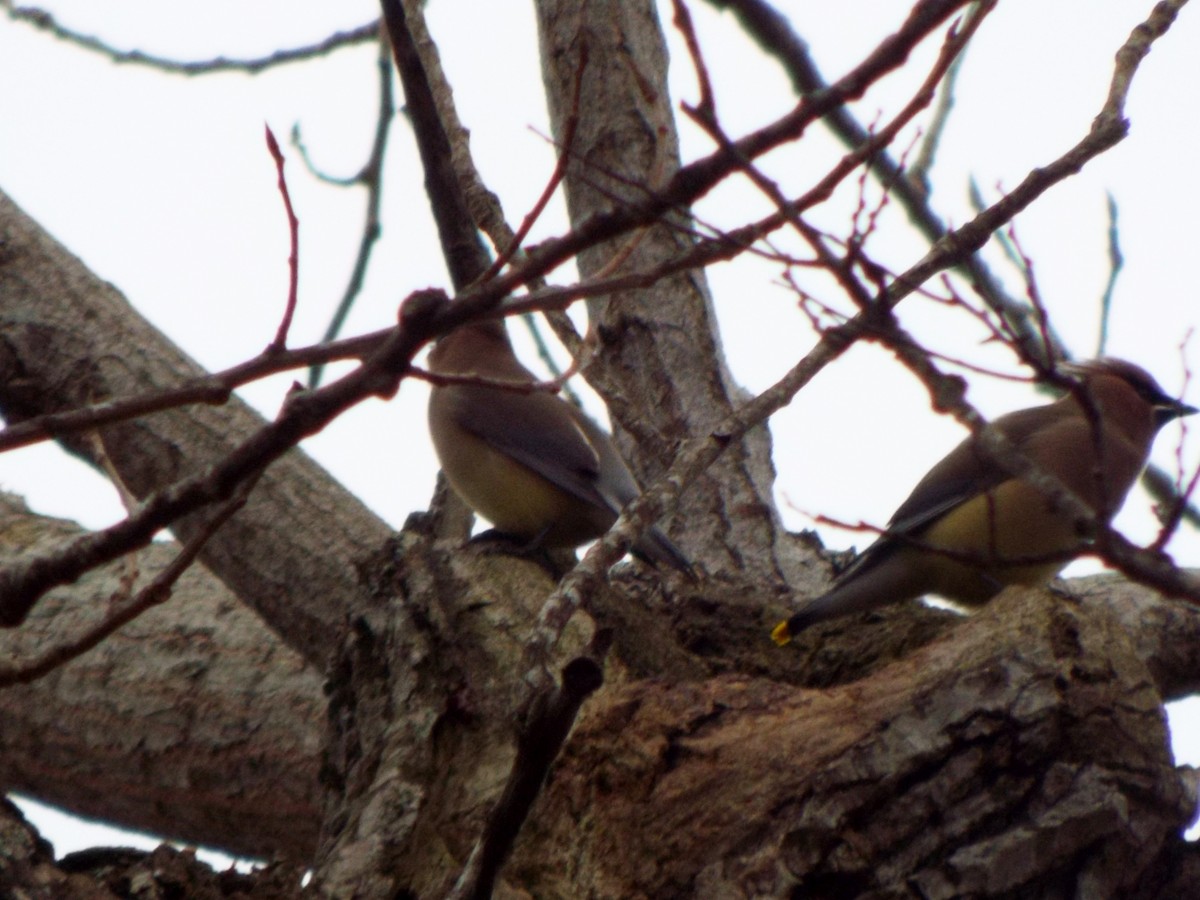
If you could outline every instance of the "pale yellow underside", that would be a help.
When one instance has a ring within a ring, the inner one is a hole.
[[[935,573],[936,593],[970,602],[982,602],[990,596],[987,583],[1036,585],[1045,582],[1064,567],[1065,559],[1043,559],[1049,555],[1077,548],[1080,542],[1070,518],[1054,512],[1045,496],[1024,482],[1014,480],[1004,483],[988,494],[977,497],[955,508],[935,522],[919,539],[922,545],[945,548],[977,558],[980,563],[955,562],[946,557],[925,553],[926,564]],[[1028,560],[1017,565],[1013,560]]]

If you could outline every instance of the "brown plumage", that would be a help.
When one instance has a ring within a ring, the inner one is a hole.
[[[432,388],[428,411],[431,436],[442,468],[454,489],[471,508],[490,521],[499,531],[530,544],[551,547],[575,547],[601,536],[613,525],[621,508],[641,492],[610,436],[576,407],[555,395],[540,391],[524,393],[476,384],[449,384]],[[534,383],[536,377],[517,360],[501,321],[465,325],[442,337],[429,355],[429,368],[436,373],[519,383]],[[633,552],[651,561],[666,563],[690,575],[692,569],[682,555],[657,528],[651,528],[635,543]]]
[[[981,604],[1010,584],[1040,585],[1054,576],[1085,546],[1072,517],[1024,478],[1015,478],[980,453],[977,439],[970,436],[930,470],[892,517],[887,529],[838,579],[832,590],[813,600],[771,633],[781,645],[815,622],[933,593],[967,604]],[[1146,371],[1124,360],[1106,358],[1061,368],[1077,378],[1098,415],[1099,435],[1074,392],[1051,404],[1008,413],[986,426],[1000,432],[1041,471],[1051,475],[1107,523],[1119,509],[1146,462],[1155,435],[1164,423],[1198,411],[1168,396]]]

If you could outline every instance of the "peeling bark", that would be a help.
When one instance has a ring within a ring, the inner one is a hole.
[[[691,685],[642,680],[609,692],[591,706],[561,760],[507,876],[539,897],[793,896],[1000,897],[1031,891],[1041,897],[1126,897],[1153,877],[1160,856],[1177,848],[1195,800],[1173,767],[1158,693],[1116,618],[1046,593],[1013,590],[927,648],[852,684],[826,691],[798,690],[767,680],[730,676]]]

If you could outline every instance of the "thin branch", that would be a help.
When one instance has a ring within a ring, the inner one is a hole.
[[[905,172],[908,183],[918,188],[927,199],[930,194],[930,177],[936,154],[954,106],[956,84],[965,62],[967,49],[965,46],[955,58],[939,90],[936,104],[934,105],[930,123],[922,139],[915,159]]]
[[[1196,506],[1190,502],[1200,481],[1200,467],[1195,468],[1185,487],[1182,483],[1182,470],[1176,478],[1169,478],[1164,471],[1156,467],[1150,467],[1143,473],[1141,483],[1159,506],[1160,532],[1150,548],[1161,553],[1182,522],[1186,521],[1194,527],[1199,524]],[[1167,480],[1165,485],[1155,484],[1159,478]]]
[[[1107,201],[1109,274],[1100,302],[1100,323],[1097,356],[1105,355],[1109,333],[1109,324],[1116,285],[1124,264],[1124,259],[1120,247],[1118,219],[1118,206],[1115,198],[1110,192],[1106,196]]]
[[[556,165],[540,195],[515,232],[507,225],[497,199],[495,206],[493,228],[501,231],[500,238],[504,249],[482,277],[485,281],[498,273],[519,251],[531,228],[541,216],[553,195],[563,181],[570,162],[576,132],[578,127],[583,78],[589,57],[588,45],[585,40],[580,49],[580,59],[573,94],[572,110],[565,123],[563,140],[557,156]],[[482,188],[481,177],[472,163],[470,167],[470,175],[481,181],[478,187]],[[492,192],[483,191],[490,197]],[[495,239],[498,235],[490,235]]]
[[[812,58],[804,41],[793,32],[787,20],[764,0],[708,0],[714,7],[731,9],[749,35],[785,69],[792,81],[794,89],[801,96],[820,95],[828,86]],[[947,232],[947,227],[929,204],[927,194],[903,176],[899,166],[884,152],[872,158],[871,169],[885,186],[889,186],[914,225],[932,242],[940,241]],[[1017,300],[1008,295],[1000,281],[992,275],[981,257],[972,253],[959,264],[968,280],[979,292],[985,302],[1004,318],[1011,318],[1018,333],[1027,333],[1027,309]],[[825,123],[846,146],[857,147],[869,138],[869,133],[844,105],[829,110]],[[984,3],[969,14],[980,15]]]
[[[10,0],[0,0],[0,7],[4,8],[11,20],[23,22],[48,33],[54,37],[103,56],[116,63],[147,66],[166,73],[192,76],[231,71],[256,74],[283,64],[306,61],[326,55],[341,48],[358,45],[376,37],[379,30],[377,20],[347,31],[337,32],[314,44],[276,51],[264,57],[240,60],[217,57],[204,61],[179,61],[135,50],[122,51],[94,36],[83,34],[64,27],[47,11],[33,7],[18,7]]]
[[[330,342],[338,336],[353,305],[361,291],[374,246],[381,234],[380,213],[383,183],[383,167],[387,142],[395,116],[391,66],[388,43],[380,40],[377,67],[379,78],[379,98],[374,139],[368,160],[353,182],[367,188],[367,201],[358,251],[346,288],[322,339],[323,343]],[[308,387],[312,389],[320,386],[324,366],[316,363],[310,370]]]
[[[528,678],[535,685],[545,678],[544,664],[568,622],[611,565],[615,564],[643,530],[673,509],[682,488],[696,478],[730,444],[786,404],[822,369],[869,332],[873,335],[889,320],[893,307],[935,274],[961,264],[997,230],[1052,186],[1077,172],[1090,160],[1118,143],[1128,131],[1122,111],[1133,74],[1154,40],[1166,33],[1183,1],[1158,3],[1147,21],[1136,28],[1118,54],[1111,91],[1087,135],[1060,158],[1029,173],[1017,188],[970,221],[938,241],[925,257],[900,276],[869,307],[848,322],[825,331],[816,346],[777,383],[736,410],[707,436],[686,441],[665,477],[624,509],[615,524],[590,550],[543,605],[527,650]],[[1120,536],[1105,530],[1096,545],[1103,558],[1129,575],[1168,594],[1200,602],[1200,584],[1153,554],[1144,554]],[[1009,462],[1040,489],[1055,494],[1055,479],[1041,479],[1001,436],[989,432],[986,451]],[[986,422],[971,407],[959,408],[963,386],[960,378],[938,382],[947,395],[935,397],[936,408],[959,409],[965,425],[978,432]],[[1070,505],[1071,495],[1064,491],[1064,509],[1084,519],[1093,519],[1089,509]]]
[[[1105,517],[1113,511],[1101,496],[1100,512],[1096,512],[1057,478],[1044,471],[1017,449],[1009,439],[996,430],[984,430],[987,423],[980,413],[964,399],[963,379],[941,373],[923,351],[897,327],[893,334],[896,340],[885,340],[909,370],[920,379],[930,393],[934,408],[951,416],[975,435],[979,451],[1011,475],[1020,477],[1045,496],[1060,511],[1073,517],[1078,534],[1090,536],[1093,542],[1088,550],[1136,582],[1152,587],[1164,595],[1200,604],[1200,579],[1177,568],[1170,559],[1155,546],[1140,548],[1111,527]],[[1098,414],[1086,393],[1073,381],[1066,385],[1076,393],[1089,417],[1094,419]],[[1066,381],[1049,369],[1041,373],[1061,384]],[[1098,420],[1092,426],[1098,429]]]
[[[404,302],[400,323],[362,366],[327,387],[293,396],[275,421],[259,430],[217,464],[148,498],[138,511],[112,527],[77,539],[47,556],[20,560],[0,571],[0,624],[18,624],[44,592],[148,542],[156,531],[204,505],[228,498],[238,485],[366,396],[394,394],[416,351],[428,340],[470,319],[495,313],[509,293],[589,246],[655,221],[662,212],[697,198],[742,164],[793,138],[835,106],[861,94],[871,82],[902,64],[910,50],[959,6],[954,0],[928,0],[917,5],[903,27],[833,88],[734,144],[737,154],[719,152],[682,168],[663,190],[642,201],[592,217],[561,238],[545,242],[519,266],[465,292],[452,305],[438,299],[438,292],[420,292]],[[596,546],[544,607],[530,649],[533,659],[543,658],[584,596],[584,588],[623,553],[633,532],[661,516],[667,500],[713,461],[725,446],[780,407],[821,368],[859,337],[866,324],[861,316],[825,333],[816,347],[777,387],[740,408],[723,427],[685,449],[664,484],[633,503],[607,537]],[[1161,3],[1120,52],[1110,95],[1087,136],[1059,159],[1030,173],[1017,188],[970,222],[938,241],[928,254],[883,292],[871,313],[887,311],[935,274],[960,263],[995,231],[1051,187],[1121,140],[1128,131],[1122,108],[1133,73],[1155,39],[1167,31],[1182,0]],[[1117,564],[1132,565],[1115,538],[1104,549]],[[1169,572],[1154,584],[1169,585]],[[1177,581],[1170,589],[1184,590]]]
[[[1141,483],[1157,506],[1161,527],[1159,536],[1152,545],[1153,549],[1162,550],[1181,523],[1186,522],[1194,528],[1200,528],[1200,510],[1190,499],[1195,493],[1200,476],[1199,465],[1184,488],[1183,481],[1186,468],[1183,461],[1183,450],[1188,434],[1188,424],[1185,419],[1181,424],[1181,434],[1175,448],[1175,476],[1171,477],[1162,469],[1154,465],[1149,466],[1142,475]],[[1184,380],[1180,393],[1182,397],[1192,380],[1192,371],[1185,354],[1193,331],[1189,328],[1179,347],[1180,353],[1184,360]]]
[[[223,405],[236,388],[268,376],[322,362],[352,359],[361,360],[369,356],[385,341],[393,329],[385,329],[339,342],[280,352],[266,352],[255,358],[223,371],[194,380],[179,387],[151,394],[110,400],[77,409],[40,415],[12,424],[0,431],[0,452],[18,448],[87,429],[140,417],[151,413],[195,403]]]
[[[993,237],[1007,261],[1017,269],[1022,269],[1022,262],[1019,254],[1013,246],[1006,232],[998,231]],[[987,207],[988,203],[974,177],[970,176],[968,180],[968,200],[973,212],[977,214]],[[997,184],[995,189],[997,193],[1003,195],[1004,191],[1002,185]],[[1014,333],[1013,323],[1009,323],[1006,330],[1010,333]]]
[[[524,259],[521,245],[560,182],[568,162],[579,113],[579,97],[588,54],[586,43],[580,48],[580,63],[576,78],[573,109],[555,167],[542,194],[516,231],[508,222],[499,198],[484,182],[470,151],[469,135],[458,115],[452,91],[441,66],[436,44],[430,37],[422,6],[414,3],[406,7],[406,15],[422,65],[425,78],[430,84],[439,119],[451,146],[450,158],[472,219],[497,250],[498,257],[480,278],[486,282],[511,261]],[[549,312],[546,317],[557,337],[575,359],[579,358],[581,339],[568,316],[560,312]],[[563,372],[550,352],[534,317],[526,316],[523,321],[533,337],[539,357],[553,377],[560,378]],[[563,390],[570,401],[580,406],[579,398],[568,384]],[[535,290],[544,286],[544,279],[535,276],[527,285]]]
[[[289,257],[289,285],[284,314],[274,339],[268,347],[268,353],[275,353],[286,349],[287,339],[296,308],[298,287],[298,236],[299,224],[291,201],[284,170],[285,161],[276,139],[269,126],[265,126],[266,143],[276,167],[278,188],[283,201],[288,222],[290,250]]]
[[[952,64],[993,7],[995,3],[983,3],[976,15],[970,17],[961,29],[952,29],[944,41],[939,55],[922,84],[903,108],[885,128],[868,136],[834,171],[838,171],[850,159],[868,164],[892,142],[902,128],[931,103],[941,82]],[[695,107],[685,107],[686,113],[724,150],[737,157],[737,147],[724,132],[717,121],[713,97],[706,69],[690,19],[682,2],[675,0],[675,21],[685,38],[701,88],[701,102]],[[740,168],[750,179],[776,206],[782,216],[811,241],[815,232],[800,219],[796,206],[785,198],[778,186],[747,159],[741,159]],[[847,287],[851,297],[856,293],[856,283]],[[868,301],[864,294],[857,301],[860,308]],[[814,245],[820,255],[825,251]]]
[[[572,350],[572,361],[565,370],[560,366],[551,353],[543,330],[539,327],[537,317],[531,313],[525,313],[519,316],[530,335],[539,358],[546,367],[554,381],[561,383],[564,398],[577,407],[582,407],[582,401],[567,379],[579,371],[584,342],[571,327],[571,333],[577,337]],[[549,320],[560,318],[570,321],[564,312],[552,311],[545,314]],[[555,327],[556,336],[562,337],[562,329]]]
[[[842,104],[859,98],[871,84],[904,64],[914,46],[938,28],[967,0],[924,0],[916,5],[901,28],[882,42],[868,58],[827,89],[804,99],[794,110],[734,143],[737,154],[719,150],[680,169],[662,190],[649,193],[644,199],[595,215],[561,239],[545,242],[530,252],[525,264],[499,276],[482,295],[507,295],[534,275],[546,273],[584,249],[644,225],[651,225],[676,208],[687,208],[740,167],[745,159],[755,159],[802,134],[811,125]],[[495,302],[473,298],[471,302],[488,309]]]
[[[38,599],[52,588],[72,581],[88,570],[148,544],[158,530],[169,526],[182,516],[232,495],[244,481],[256,476],[304,438],[316,433],[347,409],[370,396],[389,396],[394,393],[413,355],[431,336],[457,323],[451,315],[441,315],[445,297],[438,292],[423,292],[408,298],[399,323],[376,352],[362,366],[321,390],[291,394],[276,420],[259,429],[230,452],[223,460],[146,498],[138,510],[114,526],[73,539],[48,554],[19,558],[0,570],[0,626],[11,627],[21,623]]]

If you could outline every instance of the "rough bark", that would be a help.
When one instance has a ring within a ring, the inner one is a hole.
[[[575,224],[666,183],[679,167],[678,142],[667,84],[665,42],[652,0],[538,0],[537,9],[544,82],[554,135],[563,142],[568,120],[577,117],[565,184],[570,217]],[[745,395],[725,366],[704,272],[696,271],[664,279],[647,291],[589,301],[589,315],[599,339],[599,351],[585,375],[606,399],[620,439],[642,465],[642,480],[652,482],[670,463],[679,439],[711,430]],[[768,429],[760,426],[727,451],[709,472],[686,490],[675,518],[689,526],[674,533],[685,550],[697,554],[710,572],[737,578],[748,569],[761,581],[770,578],[794,588],[803,582],[812,555],[780,527],[772,496],[775,475]],[[690,216],[681,211],[667,224],[653,226],[628,239],[602,244],[580,254],[577,265],[585,277],[605,268],[628,246],[633,250],[618,271],[643,269],[679,256],[690,244]],[[583,78],[577,109],[576,84]]]
[[[507,877],[538,897],[802,896],[811,897],[1129,897],[1158,883],[1161,860],[1181,850],[1179,833],[1195,811],[1189,784],[1172,765],[1159,694],[1118,620],[1100,610],[1047,593],[1012,590],[925,649],[852,684],[826,691],[798,690],[768,680],[731,676],[688,685],[648,679],[614,689],[591,705],[556,770]]]
[[[417,531],[405,531],[390,558],[378,560],[381,575],[374,607],[355,620],[331,673],[330,722],[324,828],[315,866],[317,890],[325,897],[388,898],[399,896],[443,897],[454,882],[504,784],[513,760],[526,687],[523,680],[526,635],[554,581],[540,564],[471,548],[459,550],[457,542],[434,543]],[[560,649],[562,665],[591,639],[592,624],[580,614]]]
[[[7,800],[0,800],[0,887],[4,887],[10,896],[23,896],[33,900],[116,900],[116,895],[98,885],[90,878],[73,876],[55,866],[53,850],[24,819],[19,810]]]
[[[1064,588],[1085,604],[1102,606],[1120,621],[1136,652],[1155,680],[1157,689],[1165,701],[1177,700],[1200,691],[1200,609],[1189,603],[1168,599],[1150,588],[1129,581],[1119,574],[1109,573],[1068,581]]]
[[[114,287],[99,279],[0,192],[0,412],[9,423],[48,412],[175,387],[205,372],[134,311]],[[298,449],[270,468],[255,488],[245,508],[207,543],[201,558],[207,567],[311,662],[321,665],[330,650],[326,639],[353,606],[358,588],[355,560],[385,543],[390,529]],[[139,499],[215,462],[260,426],[263,420],[240,401],[233,399],[218,407],[194,405],[99,429],[98,436],[103,452],[125,486]],[[63,438],[71,450],[96,461],[96,443],[77,434]],[[200,522],[193,516],[173,529],[182,539],[193,533]]]
[[[301,895],[300,884],[301,870],[285,865],[273,865],[246,875],[232,869],[219,873],[197,859],[194,852],[163,845],[150,852],[127,849],[93,849],[71,854],[55,864],[51,849],[8,801],[0,800],[0,886],[4,897],[19,900],[117,900],[136,896],[140,900],[229,900],[293,900]]]
[[[202,567],[194,566],[178,582],[175,598],[132,622],[87,653],[30,684],[0,687],[0,775],[4,787],[89,817],[226,850],[236,855],[308,859],[315,847],[319,812],[317,770],[324,705],[320,676]],[[172,560],[179,547],[158,542],[130,558],[93,571],[38,605],[21,629],[0,631],[0,658],[8,665],[27,661],[71,639],[105,615],[116,598],[124,597],[131,575],[135,591]],[[81,532],[74,523],[34,516],[14,496],[0,493],[0,564],[18,553],[43,551]]]

